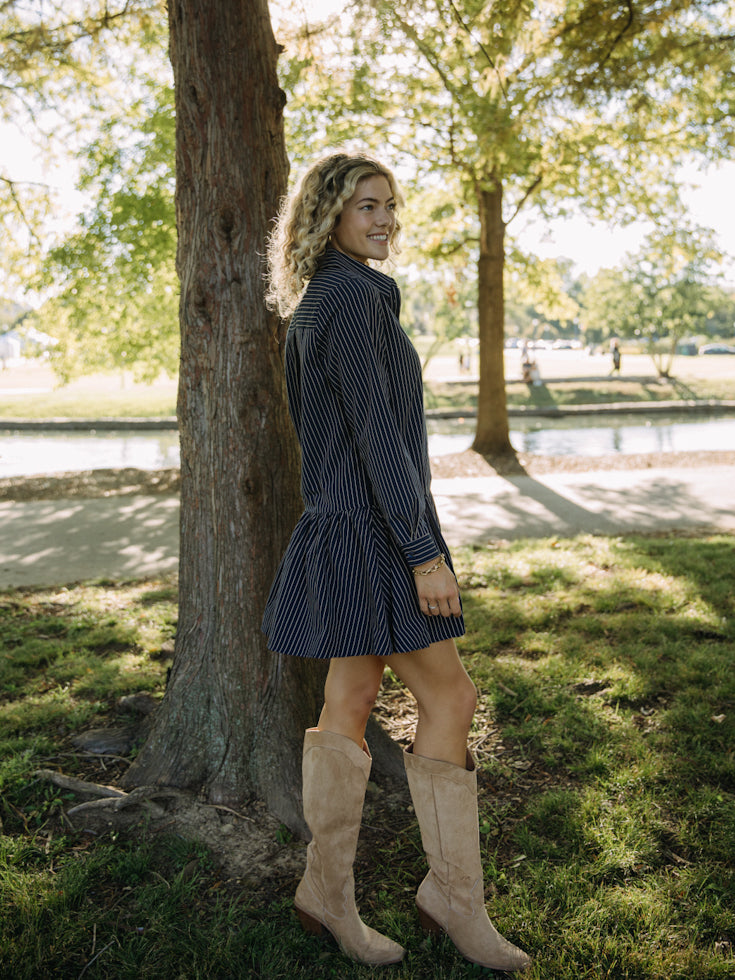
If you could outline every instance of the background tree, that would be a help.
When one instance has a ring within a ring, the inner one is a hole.
[[[51,362],[63,380],[89,371],[131,368],[140,379],[152,379],[162,370],[175,374],[178,360],[177,285],[174,264],[176,242],[173,191],[174,130],[170,64],[166,57],[167,25],[162,0],[135,0],[117,5],[97,2],[77,6],[59,3],[4,4],[0,13],[0,40],[5,85],[0,96],[0,109],[42,149],[48,161],[76,158],[80,173],[77,187],[87,203],[74,228],[54,243],[48,231],[62,216],[50,189],[22,182],[21,174],[7,175],[5,196],[0,187],[0,212],[5,216],[5,269],[47,299],[29,320],[55,338]]]
[[[650,234],[639,251],[628,256],[619,270],[603,270],[587,284],[581,297],[583,325],[592,324],[607,337],[633,338],[644,343],[653,360],[659,377],[669,378],[678,343],[684,338],[706,335],[709,322],[713,315],[714,285],[710,268],[720,256],[707,229],[676,228],[665,234],[656,232]]]
[[[476,216],[480,381],[475,450],[491,455],[510,453],[503,367],[506,232],[516,216],[533,205],[545,217],[562,216],[579,207],[594,217],[623,222],[644,215],[655,217],[680,211],[674,162],[693,152],[712,160],[724,155],[733,142],[732,95],[723,82],[732,72],[732,9],[722,4],[651,0],[639,4],[560,1],[511,5],[464,0],[435,0],[429,5],[411,0],[357,0],[358,15],[350,44],[339,45],[339,58],[326,73],[319,58],[329,58],[337,42],[317,29],[303,38],[296,63],[302,73],[288,80],[296,95],[307,108],[299,117],[300,130],[333,142],[345,136],[391,145],[396,155],[409,154],[421,180],[438,187],[460,185],[458,197]],[[330,84],[326,92],[318,82],[328,76]]]
[[[735,339],[735,292],[722,286],[715,284],[706,289],[706,335],[703,340],[719,338],[726,339],[731,342]]]
[[[78,228],[49,250],[40,276],[35,280],[39,288],[52,287],[52,294],[34,315],[39,327],[54,336],[57,343],[51,353],[51,365],[64,380],[88,372],[130,369],[140,380],[154,380],[162,371],[175,376],[179,361],[178,282],[175,269],[176,235],[174,196],[174,170],[175,142],[173,88],[161,79],[147,77],[141,97],[120,116],[107,119],[94,141],[84,148],[80,188],[95,195],[91,212],[80,215]]]
[[[159,42],[163,0],[97,0],[72,5],[62,0],[8,0],[0,5],[0,120],[12,123],[35,142],[47,161],[67,157],[78,148],[80,133],[88,133],[92,120],[118,114],[131,95],[120,69],[133,49],[139,62]],[[48,186],[28,180],[25,174],[12,167],[0,170],[0,204],[1,256],[6,277],[20,284],[36,272],[36,265],[49,241],[48,225],[59,209]]]
[[[573,295],[574,282],[570,259],[540,259],[510,247],[508,264],[505,271],[506,297],[504,321],[507,329],[511,329],[514,336],[540,340],[544,329],[551,329],[555,336],[576,337],[579,307]]]

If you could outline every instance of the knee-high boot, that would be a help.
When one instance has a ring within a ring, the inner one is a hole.
[[[416,902],[423,927],[432,932],[445,931],[458,949],[468,960],[486,967],[508,971],[525,970],[530,964],[530,958],[498,933],[490,921],[485,908],[483,874],[480,853],[477,796],[477,781],[474,761],[468,751],[466,768],[418,756],[409,748],[404,755],[409,786],[430,870],[418,890]]]
[[[401,961],[405,951],[401,946],[367,926],[361,920],[355,903],[353,869],[365,795],[372,760],[366,743],[360,748],[349,738],[329,732],[311,729],[306,731],[303,752],[303,801],[304,815],[313,838],[308,846],[306,871],[296,891],[295,904],[302,925],[309,931],[320,934],[323,926],[332,934],[345,954],[358,961],[368,964],[387,964]]]

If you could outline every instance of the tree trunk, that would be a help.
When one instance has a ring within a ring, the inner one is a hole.
[[[286,408],[282,363],[282,331],[263,303],[263,252],[269,223],[285,190],[288,170],[282,124],[283,97],[276,78],[277,50],[265,0],[169,0],[170,48],[176,87],[178,270],[181,283],[180,318],[182,341],[178,403],[181,444],[181,507],[178,626],[172,672],[150,735],[126,777],[125,785],[160,784],[195,789],[210,801],[232,805],[257,795],[290,827],[303,832],[300,801],[300,767],[303,730],[317,720],[324,674],[311,662],[268,653],[259,627],[268,589],[301,506],[298,489],[298,448]]]
[[[489,188],[479,185],[477,191],[480,226],[480,251],[478,265],[479,363],[479,384],[477,426],[472,449],[486,456],[506,456],[515,454],[509,438],[504,365],[504,296],[503,283],[505,254],[504,249],[505,226],[502,214],[502,185],[497,182]]]

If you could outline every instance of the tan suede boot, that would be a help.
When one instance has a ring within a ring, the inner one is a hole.
[[[375,965],[395,963],[403,958],[405,950],[398,944],[365,925],[360,918],[355,903],[353,869],[365,795],[371,764],[371,758],[366,742],[361,750],[351,739],[329,732],[312,729],[306,731],[303,752],[303,813],[314,838],[308,846],[306,871],[296,891],[295,904],[300,921],[307,931],[321,934],[323,926],[330,932],[346,955],[360,962]]]
[[[466,768],[418,756],[409,748],[404,755],[409,786],[430,870],[419,888],[416,899],[422,926],[430,932],[445,931],[458,949],[468,960],[486,967],[507,971],[525,970],[532,960],[525,953],[503,938],[492,925],[485,910],[483,875],[480,853],[477,796],[477,781],[474,761],[468,751]]]

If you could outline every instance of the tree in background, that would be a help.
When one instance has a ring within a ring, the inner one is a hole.
[[[601,330],[606,337],[634,338],[645,345],[653,360],[659,378],[669,378],[678,343],[684,338],[706,334],[715,309],[714,298],[724,299],[715,291],[711,271],[712,263],[720,257],[709,232],[703,229],[676,228],[667,234],[651,233],[638,252],[628,256],[620,270],[603,270],[586,283],[581,297],[583,327]]]
[[[579,307],[573,295],[574,281],[572,276],[571,261],[567,259],[541,259],[521,253],[518,249],[511,248],[505,276],[506,286],[505,320],[506,330],[510,328],[514,336],[540,340],[544,329],[552,329],[555,336],[576,336]]]
[[[0,12],[0,39],[5,87],[1,97],[5,115],[42,147],[49,161],[76,158],[79,165],[78,187],[88,203],[74,229],[55,241],[45,227],[54,227],[62,217],[60,205],[54,206],[50,189],[24,183],[20,174],[5,177],[5,269],[47,299],[26,322],[55,337],[51,362],[62,380],[91,371],[130,368],[139,379],[154,379],[162,370],[174,374],[178,363],[177,285],[174,266],[176,239],[174,204],[174,131],[170,65],[166,59],[167,26],[162,0],[136,0],[118,5],[92,2],[78,7],[60,3],[6,3]]]
[[[624,222],[643,215],[672,218],[680,209],[673,163],[692,153],[711,160],[726,155],[733,141],[732,94],[724,84],[732,69],[732,9],[721,4],[654,0],[638,3],[568,2],[505,4],[468,0],[435,0],[429,5],[411,0],[355,0],[356,18],[350,41],[340,41],[317,28],[302,37],[288,82],[297,99],[299,133],[330,142],[346,138],[386,146],[418,168],[419,180],[433,188],[459,188],[450,198],[454,208],[471,208],[476,218],[480,383],[475,450],[489,455],[510,453],[503,359],[507,230],[518,215],[533,205],[544,217],[559,217],[581,208],[593,217]],[[447,245],[454,248],[454,226]]]
[[[706,335],[704,339],[720,338],[727,340],[731,345],[735,340],[735,292],[731,289],[727,289],[717,285],[706,288]]]
[[[12,123],[33,140],[48,161],[71,156],[79,147],[80,134],[87,132],[91,119],[120,114],[131,95],[121,77],[121,65],[133,47],[140,61],[158,40],[164,4],[159,0],[93,0],[75,5],[61,0],[8,0],[0,5],[0,120]],[[59,213],[49,187],[29,181],[19,167],[0,170],[0,252],[6,277],[22,283],[36,273],[37,264],[49,242],[47,223]]]
[[[79,216],[79,227],[48,251],[37,285],[54,290],[35,315],[39,327],[52,334],[57,342],[51,353],[51,364],[64,381],[86,372],[130,369],[139,380],[154,380],[162,372],[175,376],[179,362],[178,285],[175,268],[176,236],[174,197],[175,139],[173,89],[165,81],[146,77],[141,97],[120,116],[106,119],[96,139],[84,148],[81,190],[95,194],[91,212]]]

